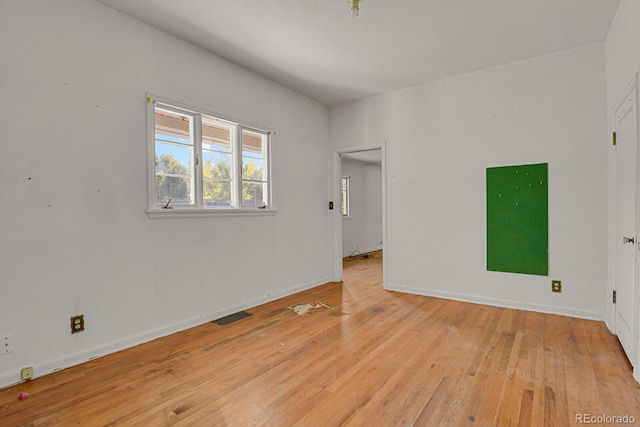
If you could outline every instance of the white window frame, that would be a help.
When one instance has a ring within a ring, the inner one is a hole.
[[[221,216],[255,216],[272,215],[277,212],[274,202],[273,179],[272,144],[275,131],[265,127],[244,122],[175,101],[147,93],[147,120],[148,206],[147,213],[150,218],[186,218],[196,216],[214,217]],[[172,205],[164,206],[156,201],[156,176],[155,153],[156,149],[155,126],[155,117],[156,107],[169,111],[192,117],[193,128],[194,166],[194,187],[191,192],[194,196],[193,204]],[[203,117],[207,121],[218,121],[232,127],[232,180],[232,203],[230,207],[205,207],[203,199],[202,144],[202,121]],[[243,185],[242,166],[242,140],[241,136],[243,130],[264,135],[264,152],[263,163],[266,170],[264,178],[267,194],[264,206],[253,206],[243,203],[242,192]]]

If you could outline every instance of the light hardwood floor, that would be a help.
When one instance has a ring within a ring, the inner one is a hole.
[[[210,323],[0,391],[0,426],[388,426],[580,426],[576,416],[632,416],[640,426],[640,389],[615,337],[599,322],[382,291],[381,283],[381,258],[345,261],[344,283],[329,284],[248,310],[254,315],[225,326]],[[300,316],[287,307],[319,302],[324,303]],[[26,400],[17,400],[23,390],[31,395]]]

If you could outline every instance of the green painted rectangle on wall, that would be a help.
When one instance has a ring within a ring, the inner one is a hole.
[[[548,169],[547,163],[526,165],[486,168],[487,221],[487,270],[548,276],[548,185],[547,181]]]

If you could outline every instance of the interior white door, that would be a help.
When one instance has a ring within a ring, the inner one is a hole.
[[[636,306],[636,275],[637,235],[637,156],[638,152],[636,90],[635,85],[619,104],[615,111],[616,123],[616,179],[617,183],[616,200],[617,221],[616,244],[617,255],[616,278],[616,300],[615,331],[631,363],[635,366]]]

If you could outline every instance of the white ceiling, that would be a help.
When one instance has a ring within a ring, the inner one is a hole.
[[[351,18],[349,4],[342,0],[95,0],[201,47],[327,105],[331,105],[412,86],[549,53],[605,41],[619,0],[362,0],[359,18]]]
[[[382,163],[382,149],[368,149],[370,150],[365,150],[347,153],[343,153],[342,157],[350,158],[356,160],[369,163],[375,164],[380,166]]]

